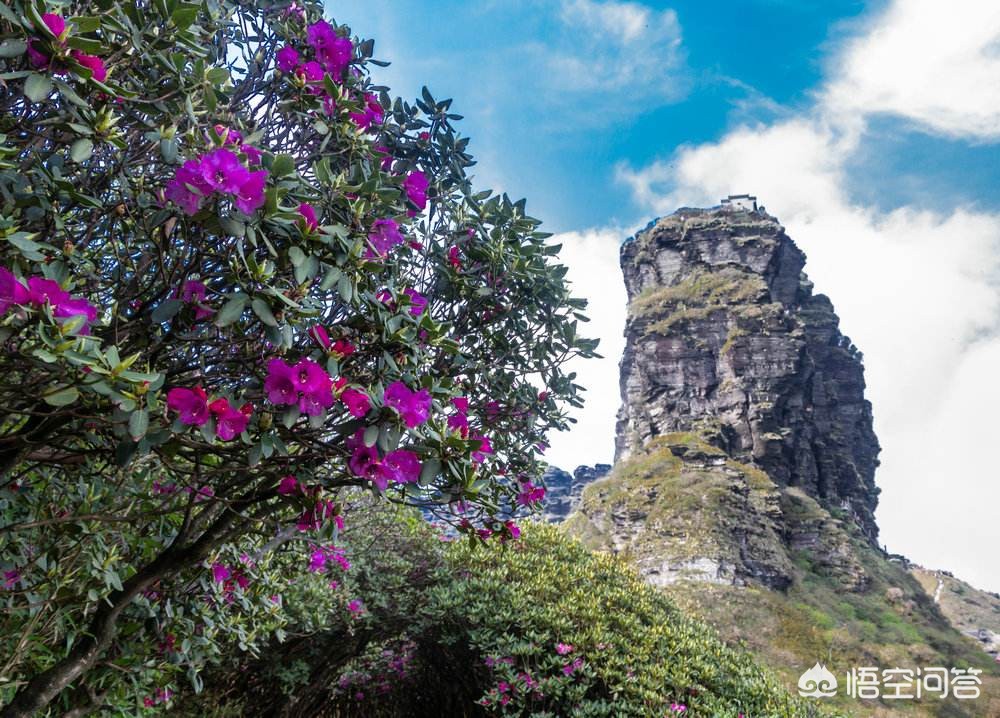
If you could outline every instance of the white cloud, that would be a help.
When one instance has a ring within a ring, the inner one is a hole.
[[[535,48],[549,70],[547,80],[563,90],[579,92],[612,92],[619,96],[628,95],[633,104],[641,99],[646,102],[645,109],[649,109],[648,101],[653,98],[675,100],[684,93],[682,39],[681,26],[674,11],[670,9],[658,11],[635,2],[584,0],[563,0],[559,17],[564,32],[556,45]]]
[[[618,363],[624,348],[624,308],[627,302],[623,279],[619,268],[619,248],[625,232],[616,228],[558,234],[551,241],[564,245],[559,260],[569,268],[567,278],[572,284],[573,295],[588,299],[589,304],[586,312],[591,321],[580,325],[580,333],[585,336],[602,338],[598,350],[603,359],[573,360],[567,370],[579,373],[575,382],[585,387],[585,410],[572,413],[579,421],[569,432],[550,434],[551,444],[545,458],[556,466],[571,471],[579,465],[612,462],[614,449],[615,419],[620,402],[618,383]]]
[[[642,205],[662,215],[684,205],[707,206],[729,193],[754,192],[808,255],[807,271],[818,290],[831,296],[846,332],[864,352],[868,390],[883,451],[876,480],[883,490],[878,516],[885,544],[928,566],[948,569],[987,588],[1000,591],[1000,566],[983,560],[988,548],[1000,544],[1000,524],[994,519],[1000,496],[993,447],[996,443],[994,409],[1000,401],[1000,384],[995,380],[1000,355],[1000,215],[959,207],[941,214],[910,205],[886,213],[850,200],[847,162],[863,149],[865,115],[885,112],[940,134],[981,139],[1000,136],[1000,65],[994,53],[1000,28],[1000,5],[958,2],[945,5],[920,1],[894,4],[840,54],[829,82],[818,91],[816,105],[808,112],[767,125],[739,126],[714,143],[681,148],[672,156],[639,169],[620,164],[617,175]]]
[[[898,0],[866,32],[847,44],[831,65],[837,69],[833,82],[826,88],[824,100],[832,112],[888,113],[908,118],[931,130],[951,135],[993,139],[1000,138],[1000,3],[985,1]]]

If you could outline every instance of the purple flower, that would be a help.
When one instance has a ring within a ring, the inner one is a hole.
[[[14,589],[19,582],[22,581],[22,577],[20,573],[16,568],[3,572],[4,584],[4,588],[8,590]]]
[[[419,316],[426,310],[427,304],[427,299],[417,291],[411,288],[405,288],[402,293],[409,297],[410,303],[410,312],[412,316]]]
[[[107,70],[101,58],[93,55],[86,54],[78,50],[73,50],[70,55],[77,63],[91,71],[91,75],[93,79],[99,82],[104,82],[107,78]]]
[[[256,166],[260,166],[262,158],[262,154],[260,150],[253,146],[244,144],[239,147],[246,159],[249,165]]]
[[[250,178],[250,173],[240,162],[236,154],[224,147],[216,149],[202,157],[199,165],[202,179],[211,189],[231,194],[236,194],[240,192],[241,188]]]
[[[241,145],[243,140],[242,134],[237,130],[230,128],[228,128],[221,124],[215,124],[214,130],[217,137],[223,140],[223,145]]]
[[[559,655],[566,655],[573,652],[574,648],[572,645],[563,643],[556,643],[556,653]]]
[[[329,335],[324,326],[318,324],[310,328],[308,332],[309,336],[322,348],[327,351],[330,351],[331,343]]]
[[[298,492],[299,488],[299,483],[295,476],[288,475],[282,478],[278,485],[277,492],[280,495],[291,495]]]
[[[413,171],[408,174],[405,179],[402,186],[407,197],[419,210],[423,210],[426,206],[429,183],[425,175],[419,171]]]
[[[365,445],[363,439],[363,431],[359,430],[356,435],[346,442],[348,447],[353,452],[348,462],[349,467],[356,476],[373,481],[380,490],[385,490],[388,484],[386,479],[379,471],[380,459],[376,448]]]
[[[203,282],[195,280],[188,280],[182,285],[181,294],[181,299],[183,302],[195,305],[195,320],[199,321],[211,316],[215,311],[205,306],[207,295],[207,289]]]
[[[337,81],[341,79],[344,71],[351,62],[353,55],[353,44],[349,38],[335,37],[330,43],[316,50],[316,56],[323,65],[326,71]]]
[[[63,302],[68,301],[70,297],[69,293],[62,289],[58,283],[53,280],[37,277],[32,277],[28,279],[28,300],[31,304],[41,307],[48,304],[54,308]]]
[[[545,487],[537,487],[530,481],[524,481],[521,486],[521,489],[517,496],[516,500],[519,505],[526,506],[539,502],[544,498],[546,491]]]
[[[337,37],[336,33],[332,26],[325,20],[321,19],[307,27],[307,41],[315,50],[330,45]]]
[[[333,383],[328,373],[315,362],[309,359],[302,359],[293,369],[293,379],[297,391],[301,393],[301,397],[299,401],[300,409],[309,416],[318,416],[333,404]]]
[[[402,484],[418,482],[421,466],[418,456],[414,452],[406,450],[396,450],[386,454],[382,461],[380,472],[385,479]]]
[[[488,437],[483,436],[479,436],[472,439],[480,441],[478,448],[472,451],[472,460],[476,463],[481,463],[485,460],[486,456],[493,453],[492,445]]]
[[[365,104],[362,112],[354,112],[350,113],[352,120],[361,130],[367,130],[373,125],[381,124],[384,118],[384,110],[379,101],[378,97],[374,94],[368,93],[365,97]]]
[[[50,60],[48,56],[36,48],[34,39],[29,39],[27,43],[27,47],[26,51],[28,56],[29,62],[34,68],[41,68],[45,67],[49,64]]]
[[[385,405],[395,409],[403,420],[407,427],[412,428],[422,423],[428,419],[432,400],[429,392],[425,389],[415,392],[411,391],[402,381],[396,381],[389,385],[384,392],[383,400]]]
[[[65,21],[60,15],[52,13],[45,13],[42,17],[43,22],[56,38],[62,40],[62,36],[66,29],[66,25]]]
[[[321,548],[317,548],[311,555],[308,570],[315,573],[324,573],[326,569],[327,555],[325,551]]]
[[[309,203],[301,203],[298,208],[298,211],[302,218],[303,223],[307,230],[311,232],[316,230],[318,226],[318,219],[314,208]]]
[[[164,197],[178,205],[189,216],[194,215],[200,209],[203,199],[213,191],[202,176],[200,163],[196,160],[188,160],[177,171],[173,180],[168,183],[164,192]]]
[[[209,411],[206,392],[200,386],[193,389],[176,387],[170,390],[167,395],[167,408],[178,412],[182,424],[194,426],[203,426],[209,419]]]
[[[222,583],[229,579],[231,575],[230,570],[225,565],[218,562],[212,564],[213,581],[217,583]]]
[[[209,406],[211,413],[215,415],[217,419],[216,432],[217,437],[224,441],[230,441],[245,430],[252,412],[252,405],[248,403],[238,410],[231,406],[226,398],[221,398],[212,402]]]
[[[238,189],[235,201],[237,208],[245,214],[251,214],[265,203],[264,189],[268,173],[265,169],[252,172],[248,172],[248,176]]]
[[[298,391],[294,378],[294,369],[283,360],[279,358],[269,360],[267,367],[268,373],[264,383],[264,389],[270,402],[277,405],[291,405],[298,402]]]
[[[356,418],[362,418],[367,414],[371,407],[370,400],[367,394],[360,390],[349,388],[342,392],[340,398],[347,408],[350,414]]]
[[[403,237],[399,230],[399,225],[394,219],[376,219],[373,223],[370,231],[368,237],[374,251],[369,250],[369,256],[385,256],[390,249],[404,241]]]
[[[315,61],[312,61],[301,64],[296,70],[296,74],[304,79],[307,83],[317,83],[322,82],[324,73],[322,65]]]
[[[297,50],[289,45],[279,50],[276,55],[277,68],[284,72],[292,72],[298,63],[299,59],[299,54]]]

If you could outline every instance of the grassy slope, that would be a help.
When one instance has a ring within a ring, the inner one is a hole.
[[[786,592],[753,585],[739,586],[681,577],[663,588],[675,601],[716,627],[728,640],[744,643],[791,687],[804,670],[820,659],[841,677],[850,666],[909,667],[932,666],[976,667],[984,669],[983,697],[976,702],[898,701],[872,705],[841,697],[833,705],[861,716],[969,716],[1000,715],[1000,679],[995,661],[950,625],[914,577],[866,543],[850,521],[832,514],[800,491],[779,488],[758,470],[724,459],[692,435],[665,436],[645,454],[616,467],[611,476],[586,488],[581,510],[566,520],[566,530],[592,548],[620,553],[646,573],[666,561],[684,564],[702,556],[724,565],[750,555],[755,561],[789,573],[793,580]],[[779,526],[774,525],[774,496],[780,505]],[[789,533],[806,539],[787,544]]]

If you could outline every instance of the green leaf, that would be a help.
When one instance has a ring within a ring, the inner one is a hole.
[[[248,299],[247,295],[237,294],[228,300],[219,311],[216,316],[214,321],[215,325],[221,328],[227,326],[239,319],[246,306]]]
[[[289,259],[292,265],[296,267],[300,265],[306,260],[306,256],[302,249],[296,246],[291,246],[288,251]]]
[[[290,155],[284,154],[280,154],[275,156],[271,166],[272,175],[279,177],[290,174],[295,171],[295,165],[294,160]]]
[[[365,446],[370,447],[374,447],[378,439],[380,428],[376,425],[366,427],[363,438]]]
[[[38,103],[47,97],[50,93],[53,87],[52,80],[47,76],[35,73],[27,77],[25,82],[24,89],[25,96],[33,103]]]
[[[90,139],[82,138],[77,140],[71,145],[70,156],[74,162],[79,163],[84,161],[90,158],[93,152],[93,143]]]
[[[18,57],[22,55],[26,52],[27,46],[26,42],[21,39],[8,39],[0,43],[0,57],[5,58]]]
[[[156,323],[163,323],[173,318],[180,310],[183,306],[183,302],[179,299],[167,299],[160,304],[152,313],[152,320]]]
[[[175,26],[181,30],[185,30],[192,25],[197,18],[200,9],[200,5],[191,5],[183,4],[172,12],[171,19]]]
[[[141,409],[132,413],[129,419],[129,433],[132,438],[137,441],[145,435],[148,429],[149,423],[149,417],[146,409]]]
[[[252,300],[251,306],[254,312],[263,323],[268,326],[276,327],[278,323],[269,306],[265,301],[259,298],[256,298]]]
[[[65,387],[56,391],[43,396],[45,402],[52,406],[65,406],[74,403],[79,397],[79,393],[77,389],[72,387]]]
[[[419,486],[426,486],[430,484],[441,472],[441,462],[436,459],[429,459],[423,463],[419,479]]]

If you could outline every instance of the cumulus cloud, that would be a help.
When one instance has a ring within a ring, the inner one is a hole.
[[[922,0],[901,0],[892,4],[867,30],[848,43],[834,59],[835,77],[824,91],[824,101],[831,112],[887,113],[907,118],[932,131],[954,136],[993,139],[1000,138],[1000,4],[993,2]]]
[[[616,229],[602,229],[558,234],[551,241],[563,244],[559,260],[569,268],[567,278],[571,283],[574,296],[586,298],[589,303],[586,313],[591,321],[580,326],[580,333],[588,337],[598,337],[602,340],[598,349],[603,359],[574,359],[567,370],[578,372],[576,383],[586,387],[585,408],[572,414],[579,421],[570,431],[551,435],[551,445],[545,457],[553,464],[571,471],[580,464],[611,463],[614,451],[615,419],[620,402],[618,386],[618,363],[624,348],[624,310],[627,295],[618,265],[619,246],[625,231]]]
[[[619,2],[615,0],[562,0],[559,16],[562,31],[554,46],[538,48],[549,71],[547,80],[563,90],[579,92],[628,92],[633,102],[655,98],[666,100],[676,99],[684,93],[682,30],[676,14],[672,9],[658,11],[636,2]]]
[[[985,4],[897,2],[840,52],[830,80],[819,90],[814,107],[794,118],[734,129],[716,142],[684,148],[641,169],[620,164],[617,178],[631,188],[637,202],[660,215],[685,205],[705,206],[730,193],[754,192],[808,255],[807,271],[818,289],[832,297],[845,331],[864,352],[868,385],[883,453],[877,481],[883,490],[878,514],[884,543],[931,567],[945,568],[984,587],[1000,590],[1000,568],[983,560],[985,548],[1000,543],[1000,526],[992,515],[1000,501],[1000,482],[996,481],[992,414],[1000,396],[996,373],[1000,357],[1000,215],[958,207],[944,214],[909,205],[886,212],[850,200],[847,162],[864,148],[865,117],[874,113],[895,115],[901,125],[918,122],[929,132],[979,139],[1000,136],[1000,65],[995,57],[1000,11]]]

